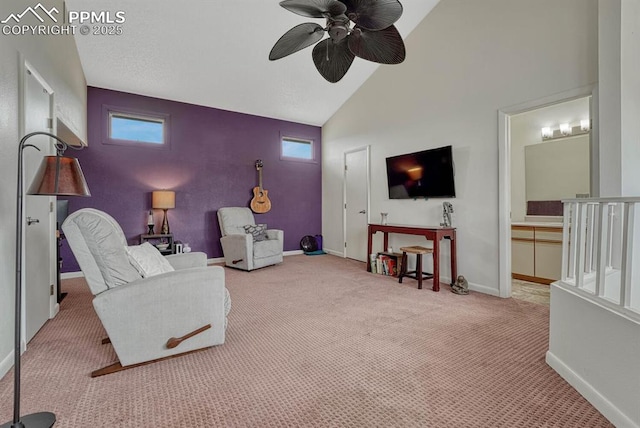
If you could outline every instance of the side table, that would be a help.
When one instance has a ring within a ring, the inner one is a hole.
[[[147,234],[140,234],[140,244],[145,242],[149,242],[153,245],[157,247],[162,244],[168,244],[168,247],[166,249],[162,249],[158,248],[161,254],[166,255],[175,254],[175,248],[173,234],[155,234],[151,235]]]

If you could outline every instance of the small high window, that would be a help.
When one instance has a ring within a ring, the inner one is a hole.
[[[147,117],[114,112],[110,112],[109,117],[109,138],[113,140],[118,140],[132,142],[148,143],[161,145],[165,144],[165,118]]]
[[[313,142],[314,141],[287,137],[282,137],[281,144],[281,158],[286,159],[292,159],[310,161],[314,161],[314,153]]]

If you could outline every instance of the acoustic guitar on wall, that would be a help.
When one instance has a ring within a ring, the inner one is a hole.
[[[262,172],[263,164],[262,160],[257,160],[255,164],[255,168],[257,169],[259,177],[259,185],[253,188],[253,193],[254,195],[250,203],[251,210],[257,213],[267,213],[271,208],[271,202],[268,197],[268,191],[263,188],[262,181]]]

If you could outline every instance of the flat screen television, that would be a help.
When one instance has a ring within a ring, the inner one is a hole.
[[[452,151],[452,145],[439,148],[432,149],[386,158],[389,199],[435,198],[448,198],[455,197],[454,170]]]

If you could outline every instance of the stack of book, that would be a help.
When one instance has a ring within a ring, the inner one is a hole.
[[[401,253],[380,252],[379,253],[370,255],[371,259],[371,272],[377,274],[397,277],[401,267],[402,255]]]

